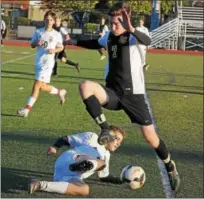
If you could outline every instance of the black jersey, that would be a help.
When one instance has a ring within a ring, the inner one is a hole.
[[[141,53],[140,48],[138,48],[139,45],[136,39],[131,33],[127,32],[123,33],[122,35],[116,36],[110,32],[108,32],[102,37],[98,40],[99,44],[107,48],[108,52],[108,62],[106,70],[106,86],[113,89],[119,94],[123,95],[126,91],[135,94],[145,94],[145,87],[143,70],[142,57]]]

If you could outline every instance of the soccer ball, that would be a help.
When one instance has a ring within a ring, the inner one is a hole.
[[[136,189],[141,188],[144,184],[146,179],[146,175],[145,172],[142,167],[138,166],[133,166],[129,165],[125,167],[122,171],[120,177],[121,181],[124,182],[128,183],[129,188],[132,189]]]

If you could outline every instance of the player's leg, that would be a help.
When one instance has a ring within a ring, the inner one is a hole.
[[[98,49],[98,51],[101,57],[100,60],[102,60],[106,58],[104,51],[104,49],[102,48],[100,49]]]
[[[158,137],[158,135],[155,130],[153,125],[149,125],[147,126],[142,126],[141,128],[143,135],[145,139],[149,144],[155,151],[159,157],[164,163],[168,174],[171,186],[173,190],[177,190],[178,189],[180,184],[180,180],[179,176],[175,163],[171,158],[171,155],[165,144],[165,143],[162,139]]]
[[[146,49],[142,50],[144,51],[144,63],[143,67],[144,71],[147,71],[148,70],[150,66],[146,61]]]
[[[65,50],[65,48],[61,53],[60,59],[61,57],[61,62],[62,62],[68,65],[74,66],[76,68],[78,72],[80,72],[80,68],[79,63],[76,63],[68,59],[67,60],[67,56]]]
[[[102,160],[93,158],[87,155],[80,155],[76,158],[75,162],[69,165],[69,170],[73,172],[88,172],[86,171],[93,172],[98,171],[104,168],[105,166],[105,162]]]
[[[179,186],[180,182],[180,180],[174,161],[172,161],[170,153],[167,148],[163,140],[160,138],[155,130],[154,125],[153,127],[151,116],[149,111],[148,106],[146,103],[144,95],[132,95],[132,97],[130,96],[122,102],[124,107],[123,106],[124,110],[129,117],[133,123],[137,123],[141,126],[141,130],[144,137],[147,142],[155,151],[159,157],[164,163],[167,171],[169,175],[170,183],[173,190],[177,190]]]
[[[31,194],[32,194],[37,191],[43,191],[53,193],[57,193],[67,195],[74,195],[87,196],[89,193],[89,186],[79,179],[73,179],[75,178],[71,179],[68,182],[64,181],[39,181],[34,179],[30,180],[28,188],[29,190],[27,191]]]
[[[86,81],[80,84],[79,88],[82,99],[86,107],[86,109],[90,115],[101,128],[101,133],[99,137],[99,143],[102,144],[106,141],[113,139],[110,135],[109,130],[109,126],[107,122],[104,114],[103,114],[101,106],[103,106],[108,109],[117,110],[119,102],[117,97],[115,96],[113,92],[109,91],[110,89],[103,87],[99,84],[91,81],[86,80]]]
[[[32,91],[31,95],[28,99],[26,105],[23,109],[19,109],[17,112],[18,115],[22,117],[27,117],[29,113],[36,101],[39,95],[41,87],[42,82],[38,80],[34,80],[36,81],[34,82]]]
[[[64,89],[60,89],[56,88],[53,86],[44,82],[41,84],[41,91],[50,93],[50,94],[54,95],[58,95],[60,100],[60,103],[63,104],[65,103],[65,98],[67,91]]]

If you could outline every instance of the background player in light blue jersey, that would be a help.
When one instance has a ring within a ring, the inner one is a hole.
[[[91,132],[87,132],[75,134],[70,136],[66,136],[58,139],[53,146],[49,147],[48,154],[52,154],[57,152],[56,148],[59,148],[65,145],[69,146],[71,149],[64,152],[59,156],[55,163],[53,181],[51,182],[43,181],[39,181],[32,179],[29,184],[29,194],[39,190],[49,192],[53,192],[62,194],[75,195],[89,195],[89,186],[82,180],[87,178],[93,174],[97,171],[100,181],[118,184],[122,183],[119,178],[112,176],[109,172],[109,168],[110,152],[114,152],[121,144],[126,134],[124,131],[119,128],[114,126],[110,126],[112,136],[114,137],[114,140],[108,142],[104,145],[99,145],[97,139],[98,141],[98,134]]]
[[[35,61],[35,80],[33,85],[33,89],[31,95],[28,99],[26,106],[24,108],[17,111],[17,114],[22,117],[27,117],[29,112],[32,108],[38,97],[41,90],[42,91],[47,92],[51,94],[58,95],[60,99],[60,103],[63,104],[65,101],[66,90],[62,89],[58,89],[49,84],[50,82],[51,76],[55,61],[55,53],[61,52],[64,49],[63,44],[62,37],[60,33],[53,29],[53,25],[54,25],[56,19],[56,15],[52,11],[48,11],[44,16],[45,27],[36,30],[32,38],[31,43],[31,47],[33,48],[37,47],[37,51]]]

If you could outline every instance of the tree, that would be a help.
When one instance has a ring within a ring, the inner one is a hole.
[[[151,0],[125,0],[122,2],[129,3],[130,6],[132,11],[139,14],[150,14],[151,12],[152,7],[152,3]],[[118,0],[109,0],[109,4],[111,5],[115,3],[116,2],[118,2]]]
[[[81,11],[81,10],[85,11],[90,10],[94,8],[96,3],[98,3],[98,0],[42,0],[42,4],[44,9],[50,9],[54,11],[59,11],[63,13],[61,14],[68,13],[66,12],[72,10],[77,11]]]

